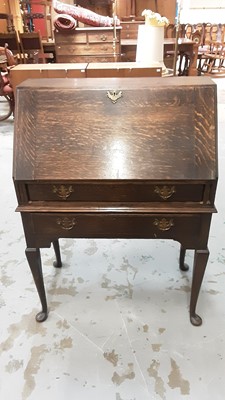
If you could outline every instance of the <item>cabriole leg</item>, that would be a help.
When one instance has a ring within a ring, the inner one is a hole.
[[[209,255],[209,253],[208,249],[204,250],[196,250],[195,253],[194,262],[193,273],[192,288],[191,292],[190,309],[190,320],[192,324],[196,326],[200,326],[202,324],[202,320],[201,317],[196,314],[196,306],[199,294],[207,263]]]
[[[56,261],[54,261],[53,266],[56,268],[61,268],[62,266],[61,256],[60,251],[59,242],[60,241],[56,240],[52,242],[53,244],[54,251],[55,253]]]
[[[40,249],[38,248],[27,248],[25,252],[33,277],[39,296],[41,303],[42,307],[42,311],[37,314],[36,317],[37,322],[42,322],[46,320],[48,316],[48,313],[46,297],[44,285],[41,261]]]
[[[189,270],[189,266],[184,262],[186,253],[186,249],[181,245],[180,252],[179,262],[179,266],[180,270],[184,271],[188,271]]]

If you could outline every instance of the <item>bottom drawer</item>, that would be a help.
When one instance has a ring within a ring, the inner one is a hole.
[[[25,233],[29,247],[48,247],[43,243],[52,241],[58,238],[150,238],[173,239],[179,241],[187,248],[201,248],[207,245],[209,231],[211,218],[211,214],[169,214],[105,213],[99,213],[22,213],[24,228]]]

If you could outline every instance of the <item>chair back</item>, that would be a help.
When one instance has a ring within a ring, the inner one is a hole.
[[[16,59],[16,61],[21,62],[21,52],[17,34],[15,30],[14,32],[8,33],[0,33],[0,47],[5,47],[6,43],[7,45],[7,46],[11,51]],[[14,63],[15,65],[15,62]]]
[[[13,16],[12,14],[0,13],[0,20],[5,20],[6,22],[7,33],[8,32],[13,32],[15,29],[13,21]]]
[[[30,32],[20,33],[19,31],[19,39],[24,61],[24,63],[36,63],[40,62],[45,63],[44,51],[43,48],[41,35],[39,31],[37,32]]]

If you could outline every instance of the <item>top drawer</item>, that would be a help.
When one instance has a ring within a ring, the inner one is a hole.
[[[189,184],[181,183],[177,184],[171,183],[132,183],[107,183],[59,183],[61,182],[53,184],[49,183],[43,183],[39,184],[35,183],[27,183],[26,186],[28,201],[78,201],[91,202],[89,201],[112,202],[203,202],[204,191],[206,185],[203,183]]]

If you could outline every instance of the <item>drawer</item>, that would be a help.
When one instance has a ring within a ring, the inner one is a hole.
[[[57,47],[57,56],[65,55],[76,56],[82,55],[82,56],[86,55],[107,54],[112,54],[113,52],[113,43],[104,43],[99,44],[94,43],[90,44],[85,44],[73,45],[75,46],[68,45],[64,47]],[[120,52],[120,48],[118,44],[116,46],[116,52],[118,53]]]
[[[78,44],[93,43],[112,42],[114,37],[114,33],[113,31],[99,32],[100,33],[94,32],[90,32],[86,31],[88,32],[75,32],[72,37],[63,35],[60,37],[58,36],[57,44],[61,43],[62,47],[63,47],[69,43],[71,46]],[[119,43],[119,35],[117,32],[117,40]]]
[[[121,39],[137,39],[138,33],[137,31],[123,31],[125,32],[121,32]]]
[[[26,189],[28,196],[28,201],[71,201],[88,202],[92,201],[109,202],[179,202],[202,202],[206,185],[203,183],[190,184],[178,183],[168,183],[164,184],[158,183],[118,183],[99,183],[57,183],[53,184],[49,183],[40,183],[42,184],[30,183],[26,184]]]
[[[100,34],[93,33],[95,34],[90,34],[88,35],[88,39],[89,43],[95,43],[108,42],[112,42],[114,37],[114,34],[112,30],[111,32],[99,33]],[[117,41],[119,40],[117,35]]]
[[[207,240],[210,225],[211,215],[205,214],[183,214],[179,215],[175,214],[141,214],[106,213],[103,212],[99,213],[40,213],[30,214],[32,221],[32,228],[34,233],[34,237],[39,239],[43,243],[49,239],[54,240],[58,238],[128,238],[173,239],[179,241],[184,244],[186,248],[194,248],[204,246]],[[24,224],[25,228],[29,229],[30,224]],[[26,237],[31,236],[27,230]],[[26,214],[23,218],[25,222]],[[204,226],[204,235],[202,233]]]

